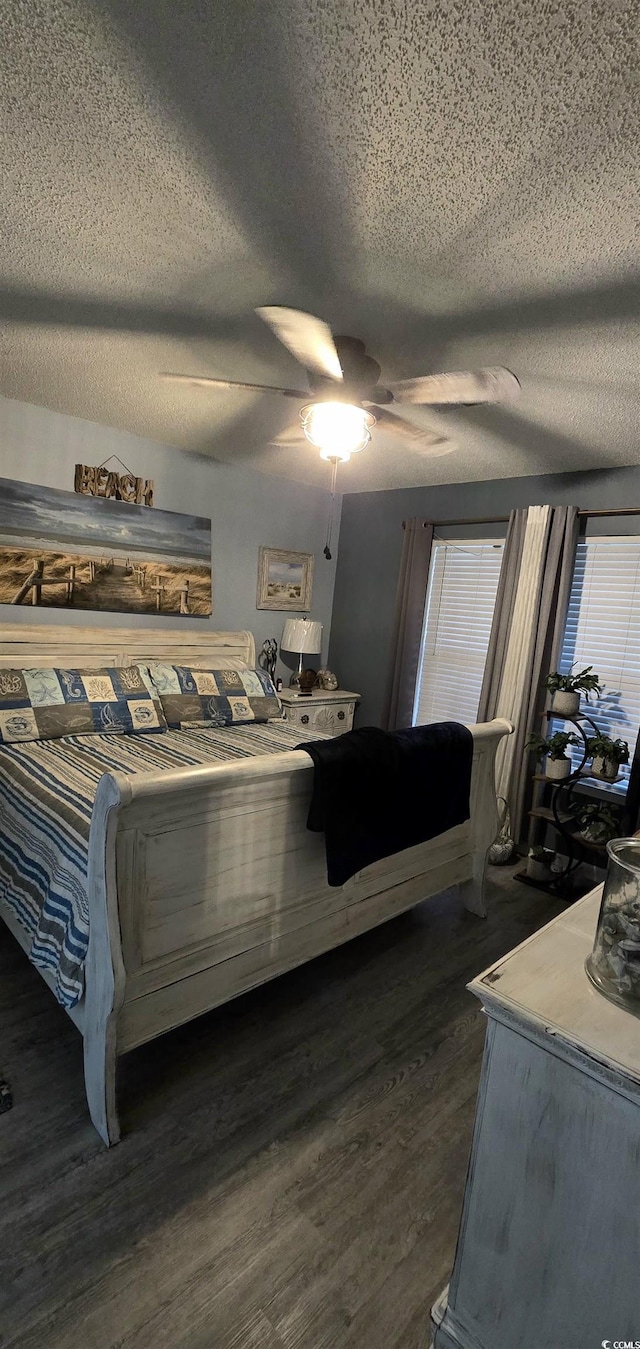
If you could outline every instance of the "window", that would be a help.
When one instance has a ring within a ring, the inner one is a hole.
[[[504,545],[499,539],[476,541],[435,542],[433,546],[422,639],[420,663],[414,707],[413,725],[445,720],[455,720],[470,724],[476,721],[494,610]]]
[[[583,710],[612,738],[620,737],[628,741],[632,757],[640,723],[640,538],[588,537],[578,545],[560,666],[561,672],[567,672],[573,664],[577,670],[591,664],[607,689],[599,702],[590,706],[583,702]]]

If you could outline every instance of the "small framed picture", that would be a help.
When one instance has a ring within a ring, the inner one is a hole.
[[[261,547],[259,551],[258,583],[256,605],[257,609],[304,612],[311,609],[314,555],[266,547]]]

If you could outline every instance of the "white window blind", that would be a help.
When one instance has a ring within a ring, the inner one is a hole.
[[[591,664],[606,689],[600,702],[582,707],[601,729],[614,738],[620,737],[628,741],[632,756],[640,722],[640,538],[588,537],[578,545],[560,666],[561,672],[568,672],[572,664],[577,671]]]
[[[444,720],[455,720],[470,724],[476,721],[504,546],[500,540],[435,542],[433,546],[422,639],[420,663],[414,707],[413,725],[419,725]]]

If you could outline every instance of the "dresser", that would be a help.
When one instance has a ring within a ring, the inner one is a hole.
[[[486,1043],[460,1229],[451,1283],[432,1310],[432,1349],[595,1349],[620,1343],[640,1343],[640,1018],[607,1001],[589,982],[583,965],[593,943],[601,892],[598,888],[473,981],[470,987],[488,1014]]]
[[[315,688],[309,696],[302,695],[295,689],[284,689],[279,694],[286,720],[312,735],[316,733],[339,735],[352,729],[356,705],[360,700],[360,694],[340,689],[329,691]]]

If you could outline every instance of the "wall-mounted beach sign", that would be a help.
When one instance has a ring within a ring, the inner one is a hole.
[[[148,507],[0,478],[0,603],[135,613],[204,616],[212,613],[211,586],[211,522],[207,519]]]
[[[140,477],[127,470],[122,474],[108,468],[106,464],[94,466],[75,464],[74,491],[80,494],[119,500],[149,507],[153,505],[154,481]]]

